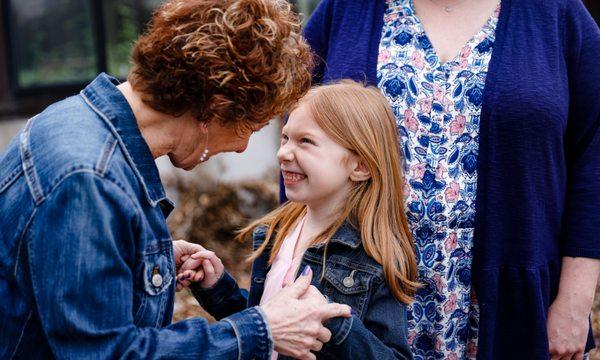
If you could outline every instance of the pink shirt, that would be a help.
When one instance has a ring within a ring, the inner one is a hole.
[[[282,290],[284,286],[294,281],[294,276],[303,257],[304,250],[296,254],[297,243],[300,236],[303,225],[306,217],[303,217],[296,226],[284,239],[280,249],[272,264],[270,269],[266,277],[264,289],[260,302],[261,305],[272,298]],[[274,351],[272,356],[272,360],[277,359],[278,353]]]

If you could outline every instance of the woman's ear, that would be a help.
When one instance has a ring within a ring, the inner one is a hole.
[[[357,159],[357,161],[353,171],[351,172],[350,177],[351,180],[356,182],[360,182],[365,181],[371,178],[371,174],[369,170],[362,160],[361,159]]]
[[[208,132],[208,121],[202,121],[199,123],[200,131],[203,134],[207,134]]]

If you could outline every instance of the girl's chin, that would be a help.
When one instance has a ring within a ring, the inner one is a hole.
[[[289,201],[297,202],[301,202],[301,197],[298,196],[298,194],[288,188],[286,188],[285,193],[286,196]]]
[[[308,199],[304,196],[302,196],[299,194],[286,188],[286,189],[285,193],[288,200],[292,202],[299,203],[306,205],[307,205],[308,201]]]

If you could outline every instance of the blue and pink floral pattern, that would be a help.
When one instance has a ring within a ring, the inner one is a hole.
[[[419,269],[419,280],[423,284],[409,308],[409,341],[416,359],[461,359],[476,358],[479,311],[476,299],[471,287],[471,271],[477,177],[478,141],[480,115],[487,69],[491,57],[500,6],[476,35],[472,37],[455,58],[442,64],[414,11],[412,0],[388,0],[384,18],[377,70],[378,85],[391,104],[397,119],[399,138],[404,155],[405,184],[403,188],[408,219],[414,239]]]

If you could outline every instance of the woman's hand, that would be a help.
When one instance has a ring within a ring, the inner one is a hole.
[[[589,328],[589,317],[594,297],[598,276],[600,272],[600,260],[584,258],[563,257],[558,295],[550,307],[547,322],[547,326],[549,345],[549,350],[552,360],[575,359],[583,359]]]
[[[200,251],[207,250],[200,245],[188,242],[184,240],[177,240],[173,242],[173,249],[174,259],[176,267],[176,272],[178,273],[182,264],[193,254]]]
[[[590,309],[582,309],[580,302],[576,299],[572,299],[557,297],[549,309],[547,324],[548,335],[551,360],[567,359],[582,360],[587,340],[589,328],[589,320]]]
[[[307,267],[298,280],[286,287],[274,297],[261,306],[269,326],[274,341],[275,349],[279,354],[293,357],[297,359],[310,360],[317,359],[311,351],[319,351],[325,343],[329,341],[332,335],[330,331],[323,326],[324,322],[333,317],[351,317],[351,308],[347,305],[327,302],[323,295],[314,287],[310,285],[312,277],[312,271]]]

